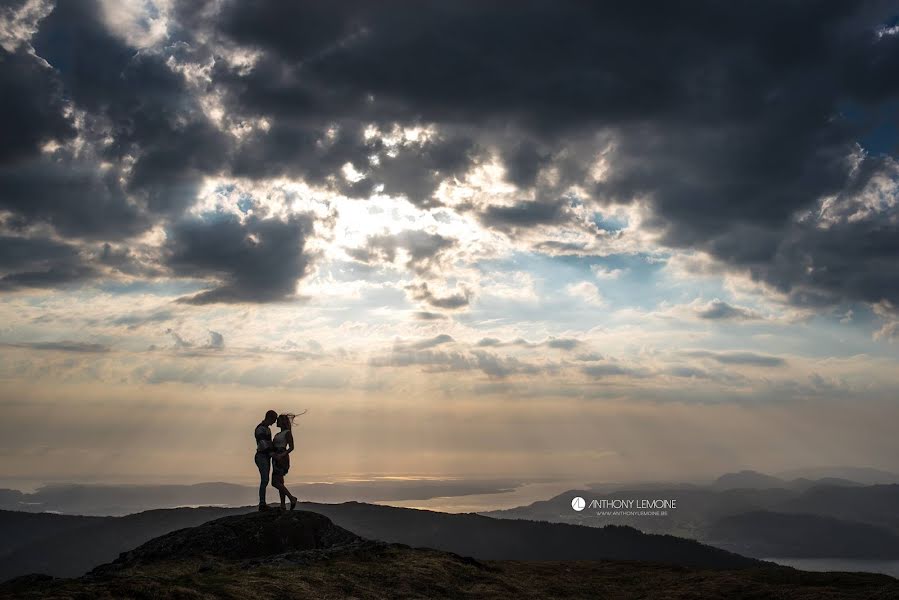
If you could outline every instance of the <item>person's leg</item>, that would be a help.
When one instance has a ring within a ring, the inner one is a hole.
[[[294,510],[298,501],[297,497],[296,497],[290,493],[288,489],[287,490],[286,485],[284,485],[284,491],[288,498],[290,498],[290,510]]]
[[[276,488],[279,492],[280,500],[282,509],[286,508],[285,502],[287,493],[286,489],[284,485],[283,475],[276,471],[272,476],[272,486]]]
[[[266,506],[266,489],[269,483],[271,465],[271,461],[268,455],[260,453],[256,453],[255,462],[260,473],[259,500],[259,506]]]

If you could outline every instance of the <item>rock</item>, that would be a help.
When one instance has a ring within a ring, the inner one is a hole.
[[[195,558],[252,559],[305,551],[323,551],[362,542],[362,538],[334,524],[326,517],[320,514],[304,511],[267,511],[221,518],[196,527],[178,530],[152,540],[128,552],[123,553],[109,567],[115,569],[162,560],[173,560]]]

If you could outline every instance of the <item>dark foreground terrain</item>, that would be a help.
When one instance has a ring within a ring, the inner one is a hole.
[[[899,598],[899,581],[886,576],[840,573],[809,573],[763,563],[740,569],[718,570],[642,562],[616,561],[511,561],[477,560],[446,552],[364,539],[332,523],[326,516],[300,510],[294,513],[277,512],[231,516],[156,538],[77,579],[56,579],[45,576],[24,576],[0,585],[0,598],[183,598],[600,598],[613,599],[636,598],[769,598],[798,599],[843,598],[886,599]]]
[[[632,560],[660,562],[703,568],[739,568],[755,565],[759,561],[693,541],[666,535],[649,535],[629,527],[608,526],[602,529],[575,525],[489,518],[474,514],[454,514],[348,502],[340,504],[301,503],[301,509],[323,515],[338,526],[365,538],[436,549],[484,560]],[[0,581],[30,573],[41,573],[62,577],[80,576],[99,565],[113,561],[122,553],[160,536],[187,527],[193,527],[224,517],[255,512],[255,507],[229,509],[208,507],[155,510],[122,517],[87,517],[0,511],[0,548]]]

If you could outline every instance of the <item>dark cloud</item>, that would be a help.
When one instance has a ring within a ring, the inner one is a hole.
[[[21,48],[15,53],[0,51],[0,78],[5,94],[0,106],[0,124],[5,132],[0,147],[0,207],[13,215],[8,224],[24,227],[37,222],[48,223],[66,237],[123,239],[146,230],[161,219],[179,216],[194,200],[203,176],[223,166],[229,145],[225,135],[210,122],[182,76],[169,67],[164,51],[133,49],[106,28],[99,5],[91,0],[58,2],[31,39],[34,55]],[[38,148],[49,140],[63,144],[54,151],[38,156]],[[79,114],[76,128],[72,112]]]
[[[446,315],[441,314],[427,311],[417,311],[413,314],[415,319],[425,321],[442,320],[447,318]]]
[[[274,0],[175,3],[168,38],[153,48],[134,49],[107,28],[96,0],[59,1],[28,44],[0,54],[0,79],[5,93],[0,105],[0,209],[10,215],[6,225],[21,233],[34,224],[49,224],[66,239],[126,240],[158,224],[170,225],[183,217],[207,175],[290,176],[360,199],[380,190],[428,208],[439,204],[434,192],[498,151],[509,181],[529,190],[512,206],[477,206],[482,224],[513,235],[534,226],[571,224],[575,210],[638,202],[648,208],[641,222],[670,247],[700,250],[784,294],[792,303],[823,307],[846,301],[899,304],[899,223],[894,202],[866,202],[874,187],[895,198],[895,105],[899,97],[899,35],[882,33],[897,11],[889,2],[720,2],[628,4],[532,1],[517,4],[402,0],[389,8],[358,0],[286,3]],[[439,308],[460,308],[470,301],[466,293],[437,298],[424,287],[412,297]],[[198,93],[211,94],[223,106],[222,130],[206,116]],[[208,86],[188,84],[178,67],[210,66]],[[225,132],[259,119],[268,124],[237,137]],[[601,151],[607,168],[598,182],[592,167]],[[410,267],[428,269],[426,244]],[[286,292],[275,284],[257,297],[282,298]],[[390,244],[374,240],[374,255],[390,254]],[[231,59],[236,51],[256,56],[252,64]],[[371,124],[394,140],[364,135]],[[39,149],[53,139],[63,147],[42,155]],[[402,127],[419,127],[423,135],[407,138]],[[347,179],[341,170],[348,163],[361,177]],[[219,297],[238,298],[226,283]],[[572,185],[582,192],[576,200],[565,195]],[[548,244],[549,252],[578,251]],[[224,281],[238,277],[224,268]]]
[[[168,66],[166,53],[139,51],[128,46],[105,27],[98,4],[91,0],[74,0],[57,4],[53,11],[42,23],[33,40],[35,51],[56,69],[68,93],[76,105],[87,110],[96,120],[92,125],[97,133],[114,138],[102,152],[109,158],[118,159],[127,154],[135,160],[130,169],[129,188],[143,200],[151,211],[164,214],[179,213],[192,201],[201,175],[215,170],[223,164],[228,143],[227,137],[210,122],[182,77]]]
[[[716,298],[703,307],[696,310],[696,314],[700,319],[713,320],[749,320],[761,318],[755,312],[748,309],[731,305]]]
[[[0,206],[13,214],[9,225],[25,227],[35,222],[44,222],[52,225],[63,235],[77,237],[103,237],[120,238],[135,234],[146,228],[151,222],[139,208],[129,202],[119,180],[121,173],[116,169],[102,169],[96,163],[72,158],[67,152],[59,152],[58,156],[35,159],[0,168]]]
[[[418,3],[385,11],[373,3],[284,4],[274,2],[228,3],[213,27],[229,40],[264,52],[258,67],[225,80],[237,105],[244,110],[302,119],[434,122],[445,129],[479,127],[485,138],[500,146],[510,181],[529,187],[542,167],[556,167],[563,184],[580,183],[600,203],[645,201],[651,210],[644,224],[659,231],[669,246],[700,249],[801,301],[899,300],[894,271],[864,266],[847,282],[839,276],[872,259],[877,265],[897,255],[888,241],[897,237],[896,223],[884,215],[836,230],[795,226],[795,217],[824,197],[838,195],[884,169],[876,152],[863,159],[860,172],[851,156],[888,117],[875,118],[899,96],[899,36],[875,33],[896,11],[886,3],[693,3],[688,7],[659,2],[650,7],[570,2],[528,2],[511,11],[503,4],[478,2]],[[537,201],[488,208],[479,216],[484,224],[506,231],[565,221],[564,204]],[[592,137],[608,144],[606,176],[594,186],[584,179],[596,151],[564,154],[562,148]],[[797,264],[808,256],[821,263],[820,275],[805,276]],[[312,31],[308,37],[282,24],[295,22]],[[871,236],[884,238],[873,247],[860,241]],[[895,140],[876,151],[895,152]],[[844,253],[828,253],[829,244],[846,249]]]
[[[0,290],[9,290],[25,287],[56,287],[90,279],[98,275],[97,269],[84,261],[77,247],[67,243],[45,238],[10,236],[0,235]]]
[[[165,246],[166,264],[179,276],[214,279],[218,284],[211,289],[182,300],[194,304],[252,302],[267,302],[287,299],[294,295],[296,283],[307,273],[311,258],[305,250],[305,243],[313,228],[312,219],[304,215],[295,215],[284,221],[276,218],[260,219],[251,215],[243,223],[234,215],[217,214],[206,218],[183,220],[173,226]]]
[[[0,46],[0,88],[3,92],[0,102],[0,130],[4,131],[0,139],[0,165],[15,162],[38,155],[41,144],[51,141],[64,141],[73,137],[76,131],[69,120],[62,115],[65,105],[61,87],[54,77],[51,68],[42,64],[23,50],[8,52]]]
[[[700,350],[685,353],[686,356],[708,359],[724,364],[746,365],[764,367],[780,367],[786,365],[786,360],[780,357],[749,352],[716,352]]]
[[[479,216],[480,221],[489,227],[505,231],[512,231],[522,228],[526,229],[539,225],[559,224],[566,220],[565,210],[566,206],[566,201],[547,202],[543,201],[524,201],[508,206],[490,205]]]
[[[419,144],[405,145],[397,151],[379,154],[378,163],[369,167],[366,176],[373,184],[383,186],[383,193],[406,196],[412,203],[422,207],[436,206],[440,204],[432,196],[442,181],[464,174],[471,165],[475,163],[482,153],[474,141],[464,135],[456,135],[451,137],[438,137]]]
[[[551,156],[547,153],[541,152],[539,148],[533,141],[526,140],[506,149],[503,159],[506,169],[506,178],[512,183],[520,187],[529,187],[534,185],[540,169],[550,163]]]
[[[574,350],[582,346],[582,341],[572,338],[553,338],[544,342],[547,347],[569,351]]]
[[[456,245],[456,240],[437,234],[414,230],[408,230],[395,234],[385,234],[368,236],[365,246],[347,250],[348,254],[357,260],[367,263],[384,262],[391,263],[395,261],[398,250],[403,249],[408,255],[406,267],[418,273],[426,273],[438,262],[440,254]]]
[[[438,295],[432,292],[426,282],[411,285],[406,288],[414,300],[426,303],[436,308],[440,308],[450,310],[460,309],[469,305],[470,299],[470,294],[467,290],[443,296]]]

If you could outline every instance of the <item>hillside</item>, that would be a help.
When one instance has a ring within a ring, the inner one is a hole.
[[[705,543],[755,556],[878,558],[898,556],[895,540],[899,532],[899,485],[849,485],[843,482],[833,485],[831,479],[783,482],[786,487],[770,487],[779,480],[756,472],[725,474],[710,487],[622,489],[600,493],[589,490],[570,490],[547,500],[515,508],[481,513],[495,518],[508,519],[524,519],[571,523],[597,527],[612,524],[629,525],[648,533],[670,534],[699,540]],[[574,496],[605,499],[656,498],[676,499],[678,507],[664,516],[633,516],[600,514],[597,510],[572,511],[569,503]],[[779,513],[776,526],[755,528],[736,524],[749,523],[753,518],[738,520],[741,515],[757,515],[761,513]],[[820,539],[822,543],[809,543],[812,538]]]
[[[739,568],[755,563],[750,559],[692,541],[671,536],[648,535],[628,527],[595,528],[553,523],[494,519],[474,514],[452,514],[350,502],[341,504],[300,503],[301,509],[325,515],[336,524],[364,537],[414,546],[428,547],[483,559],[526,560],[624,559],[658,561],[713,568]],[[241,509],[189,508],[149,511],[123,517],[94,518],[90,525],[33,539],[0,558],[0,580],[35,572],[59,576],[77,576],[98,565],[115,559],[119,554],[153,538],[181,528],[198,525],[216,518],[246,513],[255,509],[246,507]],[[0,512],[0,516],[12,521],[19,515],[30,522],[36,517],[51,519],[56,516]]]
[[[899,596],[899,581],[880,575],[836,573],[809,573],[765,564],[740,570],[710,570],[643,562],[605,561],[482,561],[432,549],[414,549],[404,545],[367,540],[345,530],[319,514],[301,511],[290,513],[252,513],[219,519],[197,527],[180,530],[152,540],[77,580],[27,576],[0,585],[0,599],[79,598],[321,598],[576,598],[599,597],[611,600],[640,597],[648,599],[727,598],[743,597],[795,599],[885,599]]]
[[[778,511],[809,513],[841,519],[868,523],[884,527],[899,535],[899,484],[889,484],[853,488],[824,486],[811,488],[800,495],[783,503],[778,507]]]
[[[826,558],[837,557],[875,559],[899,559],[899,536],[888,530],[873,525],[808,514],[788,514],[765,511],[756,511],[726,517],[713,524],[709,529],[709,537],[714,545],[745,555],[759,557],[793,557]]]

